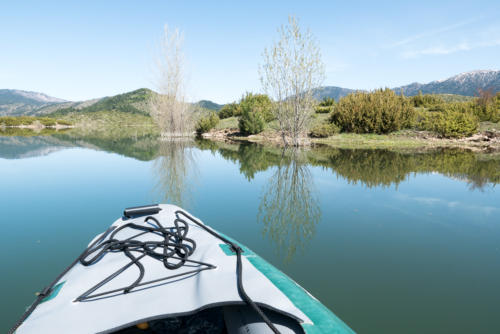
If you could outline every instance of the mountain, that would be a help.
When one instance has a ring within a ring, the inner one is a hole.
[[[325,86],[316,89],[313,91],[313,95],[315,99],[321,100],[327,97],[333,98],[337,101],[342,97],[346,96],[347,95],[356,91],[357,90],[344,88],[333,86]]]
[[[40,115],[51,114],[61,115],[71,112],[117,111],[144,114],[149,114],[147,103],[150,96],[157,93],[144,87],[133,91],[112,96],[83,101],[67,101],[49,96],[42,93],[30,92],[6,89],[0,91],[0,116]],[[197,109],[205,110],[207,109],[217,111],[223,106],[208,100],[202,100],[192,104]]]
[[[211,110],[218,111],[221,109],[223,105],[219,104],[216,103],[209,100],[201,100],[197,102],[196,101],[195,105],[201,108]]]
[[[479,89],[490,89],[496,92],[500,92],[500,71],[486,70],[480,70],[476,71],[466,72],[454,76],[444,80],[433,81],[426,84],[414,83],[404,86],[393,88],[397,93],[402,89],[405,95],[412,96],[417,95],[421,90],[423,94],[452,94],[469,96],[473,96],[477,95]]]
[[[109,111],[114,111],[127,112],[141,114],[148,114],[147,103],[149,98],[154,92],[146,88],[142,88],[133,91],[113,96],[92,100],[79,102],[75,102],[58,106],[50,106],[39,110],[39,114],[44,114],[53,113],[58,115],[65,114],[72,112],[86,112]]]
[[[9,89],[0,89],[0,116],[9,115],[19,115],[36,113],[40,109],[46,106],[66,102],[65,100],[49,96],[42,93],[28,91]]]
[[[415,82],[408,85],[393,88],[398,94],[402,89],[404,94],[408,96],[418,95],[420,90],[424,94],[445,94],[450,95],[453,100],[460,100],[460,96],[476,96],[479,89],[490,89],[494,92],[500,92],[500,71],[490,70],[479,70],[477,71],[465,72],[454,76],[444,80],[439,80],[424,84]],[[356,91],[357,90],[331,86],[325,86],[314,90],[313,96],[320,100],[326,97],[332,97],[337,101],[342,97]]]

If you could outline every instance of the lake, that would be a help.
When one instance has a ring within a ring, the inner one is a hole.
[[[285,150],[253,144],[236,144],[195,141],[162,142],[146,135],[115,139],[93,137],[77,138],[64,133],[48,136],[0,137],[0,200],[2,232],[0,238],[2,273],[0,290],[2,308],[0,332],[6,332],[34,299],[34,294],[45,286],[77,256],[94,236],[107,228],[122,212],[125,207],[161,202],[178,204],[202,219],[207,224],[243,243],[302,285],[358,333],[500,333],[500,190],[500,154],[482,154],[453,149],[418,152],[399,152],[383,150],[355,150],[318,147],[302,150]]]

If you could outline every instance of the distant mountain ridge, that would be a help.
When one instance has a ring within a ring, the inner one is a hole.
[[[218,104],[212,101],[208,100],[201,100],[198,102],[194,104],[202,108],[210,110],[219,111],[222,107],[223,106],[222,104]]]
[[[313,95],[314,99],[321,100],[327,97],[332,98],[333,98],[337,101],[342,97],[343,97],[356,91],[355,89],[351,89],[334,86],[324,86],[314,90]]]
[[[392,88],[395,92],[400,93],[401,89],[405,95],[410,96],[418,95],[420,91],[424,94],[450,94],[468,96],[476,96],[479,89],[490,89],[494,92],[500,92],[500,70],[478,70],[476,71],[464,72],[446,79],[433,81],[426,84],[416,83],[412,83],[408,85]],[[337,100],[353,92],[363,90],[350,89],[333,86],[325,86],[314,90],[314,98],[321,99],[325,97],[332,97]]]
[[[453,94],[469,96],[473,96],[477,95],[479,89],[485,90],[490,89],[496,92],[500,91],[500,71],[486,70],[480,70],[476,71],[466,72],[454,76],[444,80],[437,80],[426,84],[414,83],[404,86],[394,88],[394,90],[398,92],[402,89],[405,95],[413,96],[418,94],[420,90],[424,94]]]
[[[0,115],[13,115],[30,113],[46,106],[62,103],[67,101],[47,95],[43,93],[12,89],[0,89]]]
[[[83,111],[86,112],[105,111],[115,111],[148,114],[147,107],[147,101],[151,94],[157,94],[153,91],[146,88],[142,88],[129,92],[112,96],[83,101],[68,101],[45,95],[47,94],[17,90],[5,89],[0,90],[0,116],[42,115],[54,113],[64,114],[63,113]],[[192,103],[196,110],[213,110],[218,111],[223,106],[208,100],[202,100],[196,103]]]
[[[142,88],[137,90],[113,96],[84,101],[74,102],[52,97],[41,93],[10,89],[0,89],[0,116],[11,115],[41,115],[55,112],[112,110],[147,114],[147,97],[156,93],[146,88]],[[417,95],[420,91],[424,94],[452,94],[466,96],[475,96],[479,89],[490,89],[496,92],[500,92],[500,70],[479,70],[459,74],[444,80],[433,81],[426,84],[416,83],[393,88],[398,94],[402,89],[406,96]],[[332,86],[324,86],[314,90],[313,94],[318,100],[328,97],[332,97],[336,100],[358,90]],[[223,105],[207,100],[202,100],[193,104],[196,110],[220,110]]]

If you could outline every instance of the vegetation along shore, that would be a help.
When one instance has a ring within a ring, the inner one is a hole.
[[[475,97],[445,94],[421,94],[405,97],[388,90],[379,90],[374,92],[356,92],[339,99],[327,98],[317,102],[307,130],[307,135],[301,138],[301,145],[325,144],[329,146],[343,148],[399,148],[463,147],[475,150],[500,150],[500,92],[495,95],[485,91]],[[137,131],[154,136],[160,136],[160,130],[147,111],[147,101],[154,92],[147,89],[142,89],[133,92],[107,98],[99,104],[81,108],[62,108],[42,116],[0,116],[0,134],[13,134],[12,127],[38,131],[45,128],[58,130],[71,128],[80,133],[98,133],[107,137]],[[248,141],[281,145],[278,125],[272,114],[273,103],[267,95],[248,93],[239,101],[221,106],[214,104],[193,104],[193,111],[197,118],[196,130],[201,137],[218,141]],[[122,131],[127,127],[132,131]]]

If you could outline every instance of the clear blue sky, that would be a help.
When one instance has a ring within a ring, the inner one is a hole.
[[[120,93],[143,87],[151,87],[151,65],[164,23],[182,29],[185,35],[185,50],[189,63],[189,87],[192,100],[207,99],[222,103],[238,99],[245,91],[259,91],[258,67],[263,49],[275,40],[277,27],[286,22],[289,14],[299,17],[302,27],[309,27],[319,41],[327,71],[326,85],[363,89],[398,86],[416,81],[425,82],[445,78],[464,71],[500,68],[500,1],[293,1],[163,1],[32,1],[1,1],[0,9],[0,87],[38,91],[69,100],[80,100]]]

